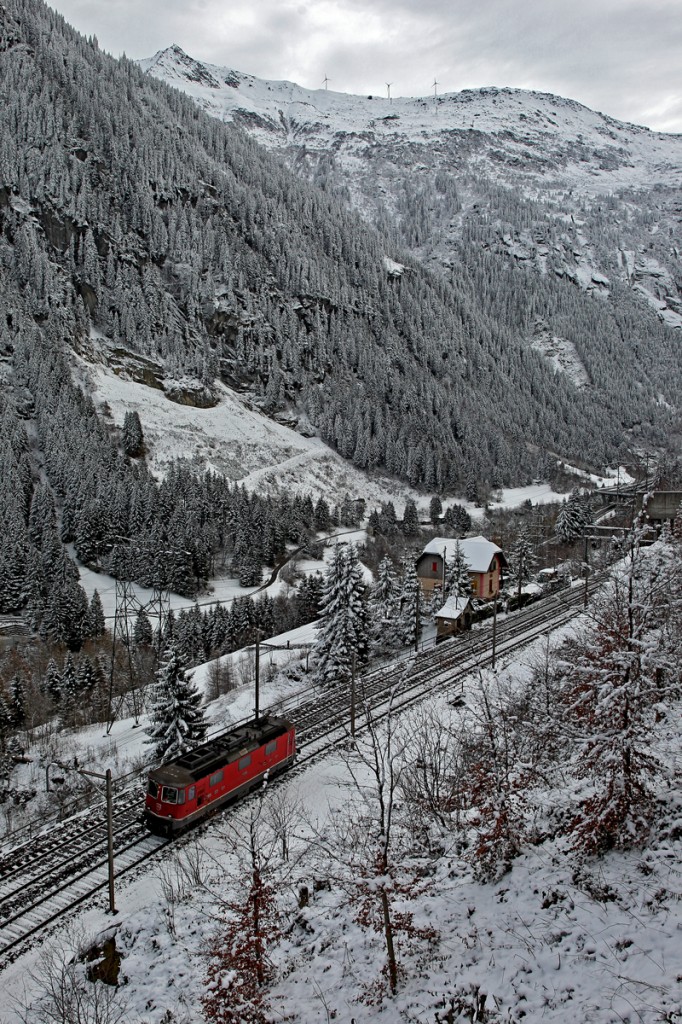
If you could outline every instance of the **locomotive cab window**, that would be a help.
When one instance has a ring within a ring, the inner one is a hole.
[[[162,793],[161,798],[163,802],[174,804],[178,802],[178,793],[176,789],[168,787],[162,787]]]
[[[188,801],[190,801],[194,800],[196,791],[196,786],[192,786],[188,788],[187,797]]]
[[[239,759],[238,765],[238,769],[241,770],[246,768],[250,765],[251,761],[251,756],[252,755],[248,754]]]
[[[209,786],[213,787],[217,785],[222,781],[223,777],[223,770],[221,769],[210,776],[209,781]]]
[[[273,754],[276,750],[277,746],[277,740],[275,739],[267,743],[265,747],[265,756]]]
[[[148,786],[148,794],[154,799],[158,798],[158,786],[153,780],[149,779]]]

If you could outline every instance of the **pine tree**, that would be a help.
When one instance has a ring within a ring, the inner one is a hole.
[[[405,537],[410,538],[418,536],[420,527],[417,506],[413,499],[407,499],[405,506],[402,523],[402,531]]]
[[[144,609],[140,608],[137,614],[133,628],[133,638],[136,645],[144,645],[151,646],[153,641],[153,630],[151,622]]]
[[[103,636],[106,629],[106,625],[102,603],[98,592],[95,588],[89,605],[86,620],[86,635],[93,640]]]
[[[573,543],[584,533],[586,528],[592,520],[592,512],[588,500],[576,490],[570,496],[567,502],[562,505],[556,520],[555,529],[561,541],[568,544]]]
[[[456,541],[454,553],[446,567],[444,600],[451,596],[458,597],[466,597],[471,595],[471,577],[468,565],[464,557],[460,543]]]
[[[581,535],[583,530],[583,519],[575,505],[569,502],[563,504],[556,519],[555,528],[557,535],[562,542],[568,544],[574,543]]]
[[[144,453],[144,440],[142,427],[139,415],[136,411],[129,411],[125,413],[122,431],[122,443],[125,453],[131,458],[137,458]]]
[[[522,586],[531,579],[537,563],[531,540],[526,530],[522,527],[519,531],[511,552],[511,566],[516,576],[517,586],[517,595],[520,600]]]
[[[448,507],[443,518],[445,528],[447,536],[463,536],[468,533],[471,528],[471,517],[464,507],[455,503]]]
[[[26,680],[23,674],[19,672],[10,679],[9,688],[10,702],[9,706],[12,726],[16,729],[22,729],[26,724],[27,709]]]
[[[146,731],[149,737],[146,742],[154,746],[154,755],[160,761],[167,761],[180,756],[188,750],[202,742],[206,735],[208,726],[202,707],[202,696],[186,676],[185,669],[174,646],[167,650],[165,660],[158,671],[155,698],[150,714],[150,724]]]
[[[581,640],[582,653],[566,671],[562,700],[578,749],[578,776],[589,781],[589,790],[569,827],[575,846],[595,855],[614,847],[630,847],[644,840],[656,812],[655,781],[661,767],[651,748],[650,740],[662,694],[661,681],[671,666],[663,646],[651,641],[652,632],[669,616],[668,595],[680,587],[677,569],[661,587],[662,571],[646,571],[635,535],[622,575],[615,579],[611,593],[595,608],[594,619]]]
[[[386,556],[378,566],[376,581],[371,588],[368,602],[371,622],[372,645],[375,650],[386,650],[398,643],[401,635],[400,620],[400,588],[392,560]]]
[[[404,571],[400,596],[399,632],[401,641],[404,646],[412,646],[417,642],[421,629],[421,592],[419,580],[412,569],[408,567]]]
[[[354,659],[357,667],[365,663],[368,652],[368,629],[362,570],[353,544],[337,544],[326,575],[322,608],[322,618],[315,647],[316,680],[326,685],[345,685],[350,679]]]
[[[42,691],[49,696],[54,705],[58,705],[61,697],[61,674],[57,665],[54,659],[50,658],[45,671],[45,675],[41,685]]]
[[[440,523],[440,521],[443,511],[441,499],[435,494],[431,499],[429,507],[430,520],[435,527]]]
[[[61,675],[60,684],[59,709],[59,718],[60,728],[73,728],[76,722],[79,703],[78,698],[76,669],[70,653],[66,657]]]

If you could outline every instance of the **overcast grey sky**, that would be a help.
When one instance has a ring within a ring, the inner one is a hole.
[[[131,58],[146,57],[175,42],[191,56],[264,78],[290,80],[308,88],[320,88],[326,75],[332,90],[360,94],[384,92],[389,81],[393,97],[428,95],[436,78],[439,93],[490,85],[531,88],[567,96],[615,117],[665,131],[682,132],[682,0],[231,0],[53,0],[52,5],[84,35],[96,35],[102,48],[117,56],[124,52]]]

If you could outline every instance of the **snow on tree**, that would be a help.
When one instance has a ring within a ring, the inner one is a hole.
[[[565,543],[573,543],[583,534],[586,528],[592,520],[592,512],[587,499],[577,491],[573,491],[569,498],[562,506],[557,517],[555,528],[560,540]]]
[[[672,527],[672,531],[675,538],[682,539],[682,502],[678,507],[676,511]]]
[[[357,666],[366,662],[368,650],[368,626],[363,575],[354,545],[341,543],[336,545],[325,579],[320,628],[314,651],[316,665],[315,676],[317,681],[326,685],[343,685],[350,680],[354,658]]]
[[[376,580],[371,588],[368,602],[371,620],[372,645],[375,651],[393,647],[400,639],[400,587],[393,563],[389,557],[385,556],[378,566]]]
[[[418,536],[420,527],[418,512],[416,504],[413,499],[407,499],[405,506],[402,523],[402,531],[404,536],[409,538]]]
[[[475,812],[474,825],[476,839],[471,851],[472,866],[477,877],[486,881],[499,879],[508,869],[521,848],[526,829],[524,810],[532,774],[519,746],[518,714],[515,708],[510,680],[488,671],[479,670],[479,686],[471,689],[470,716],[474,725],[467,754],[466,800]]]
[[[243,813],[236,816],[224,838],[228,850],[237,862],[239,874],[239,895],[229,901],[221,901],[221,909],[225,918],[209,951],[206,990],[202,1000],[204,1018],[215,1024],[267,1024],[272,1018],[268,1010],[268,985],[275,977],[272,952],[282,933],[273,864],[280,837],[263,816],[264,801],[260,800]]]
[[[560,540],[564,543],[572,543],[581,536],[583,528],[583,520],[577,509],[567,501],[562,506],[558,514],[555,525],[556,532]]]
[[[95,588],[88,609],[86,627],[87,635],[91,638],[96,639],[102,636],[106,629],[106,625],[102,603],[98,592]]]
[[[17,672],[11,679],[9,683],[10,709],[12,725],[15,729],[20,729],[26,726],[27,708],[27,690],[26,679],[22,672]]]
[[[142,427],[139,415],[136,411],[129,411],[125,413],[122,431],[122,442],[125,453],[132,458],[137,458],[143,454],[144,450],[144,440]]]
[[[154,755],[160,761],[166,761],[179,756],[203,741],[208,727],[202,707],[202,695],[187,678],[184,667],[174,646],[166,650],[166,657],[157,674],[157,682],[153,705],[150,711],[150,725],[146,730],[149,738],[146,742],[154,746]]]
[[[78,691],[76,667],[70,652],[66,657],[60,679],[59,714],[60,728],[73,728],[76,724],[78,712]]]
[[[520,598],[522,586],[532,578],[537,562],[532,543],[526,529],[522,527],[519,531],[510,553],[510,561],[512,569],[516,577],[518,598]]]
[[[435,495],[430,499],[429,512],[430,520],[434,526],[439,523],[443,512],[443,508],[441,500],[439,496]]]
[[[406,757],[407,731],[400,728],[391,701],[379,723],[368,705],[363,706],[364,728],[354,744],[339,753],[347,769],[349,797],[327,826],[337,841],[328,844],[325,835],[322,845],[333,864],[332,870],[346,890],[355,909],[355,920],[362,927],[381,936],[385,954],[384,979],[392,996],[399,988],[401,951],[418,940],[427,942],[436,937],[432,927],[418,925],[415,912],[424,893],[432,883],[423,873],[420,859],[418,868],[408,859],[413,838],[403,814],[401,782],[409,762]]]
[[[400,605],[399,622],[400,639],[404,646],[412,646],[417,642],[421,629],[421,590],[419,581],[412,567],[406,566],[403,573],[402,583],[399,601]]]
[[[144,645],[151,646],[153,641],[153,629],[152,624],[144,608],[140,608],[137,613],[133,628],[133,638],[136,645]]]
[[[597,855],[612,847],[629,847],[645,839],[655,811],[654,781],[661,767],[650,749],[650,739],[656,719],[656,707],[662,697],[662,681],[671,669],[670,657],[654,631],[669,617],[668,595],[679,591],[679,563],[669,566],[666,576],[646,565],[635,533],[622,573],[616,577],[606,598],[595,605],[592,621],[581,639],[582,652],[566,670],[563,702],[577,749],[576,769],[578,776],[589,781],[589,789],[569,827],[576,847]]]
[[[441,596],[443,601],[451,596],[466,597],[471,595],[471,578],[468,565],[464,557],[460,543],[456,541],[454,553],[446,567],[444,592]]]
[[[472,522],[471,517],[464,507],[456,503],[454,503],[447,509],[443,518],[444,525],[447,535],[455,535],[464,536],[471,528]]]

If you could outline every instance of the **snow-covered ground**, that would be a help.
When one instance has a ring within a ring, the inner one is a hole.
[[[289,824],[289,861],[283,862],[273,850],[270,865],[279,881],[277,898],[285,926],[282,938],[270,948],[278,977],[267,995],[273,1021],[311,1024],[339,1021],[433,1024],[452,998],[462,1013],[442,1020],[472,1021],[474,994],[485,993],[489,1022],[588,1022],[598,1024],[677,1022],[682,1011],[679,981],[679,938],[682,927],[678,842],[654,841],[645,851],[613,852],[594,862],[571,855],[561,838],[527,846],[499,882],[475,881],[465,854],[454,839],[417,866],[419,896],[405,903],[425,937],[397,935],[398,959],[408,974],[399,978],[397,996],[387,999],[382,972],[386,954],[381,934],[361,924],[357,891],[342,852],[340,863],[330,863],[324,851],[343,820],[349,802],[362,803],[352,783],[343,751],[332,751],[324,761],[286,779],[282,788],[265,794],[261,807],[264,819],[270,807],[285,808]],[[47,940],[57,949],[67,951],[114,933],[122,958],[119,1000],[126,1005],[125,1024],[201,1024],[209,951],[225,927],[224,901],[241,897],[248,872],[235,840],[249,824],[252,804],[232,808],[199,834],[177,843],[143,872],[117,881],[117,918],[107,916],[104,899]],[[44,984],[44,947],[37,946],[3,971],[2,1024],[20,1024],[16,1007],[34,999]],[[544,652],[544,640],[498,667],[498,677],[523,682]],[[219,701],[221,722],[233,721],[250,713],[251,692],[246,688]],[[680,760],[679,724],[673,719],[659,733],[657,753]],[[127,723],[118,723],[117,744],[140,744],[143,737]],[[432,707],[437,720],[448,722],[461,713],[437,698]],[[474,675],[465,682],[465,694],[473,692],[481,681]],[[264,682],[268,701],[278,694],[278,684]]]

